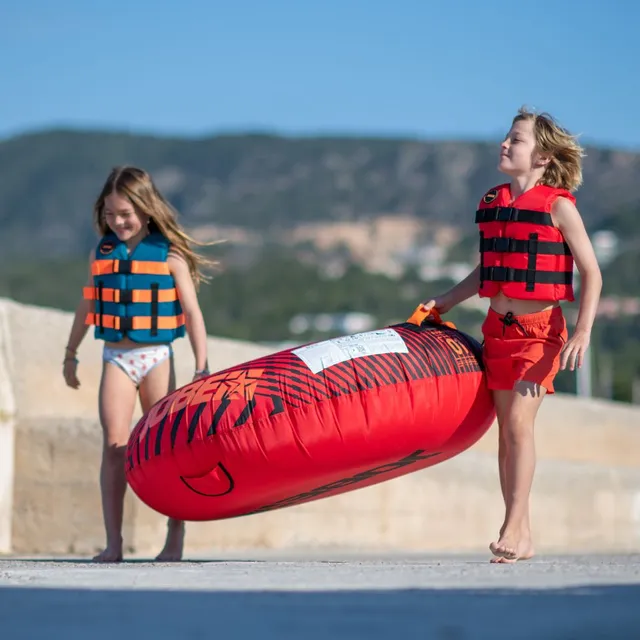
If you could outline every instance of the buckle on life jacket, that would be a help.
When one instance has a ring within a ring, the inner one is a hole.
[[[133,317],[119,317],[118,322],[118,329],[125,334],[130,333],[133,329]]]
[[[122,274],[130,274],[132,273],[131,269],[132,261],[130,260],[118,260],[118,264],[117,273]]]
[[[513,238],[501,237],[491,238],[485,239],[483,249],[486,251],[499,253],[514,252],[518,251],[516,243]]]
[[[520,279],[516,277],[516,271],[513,267],[495,266],[491,266],[489,267],[484,267],[483,280],[502,282],[509,282],[520,281]]]
[[[133,291],[128,289],[124,289],[119,291],[119,298],[118,302],[121,304],[133,304]]]

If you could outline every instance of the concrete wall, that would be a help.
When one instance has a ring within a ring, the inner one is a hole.
[[[10,369],[12,360],[8,308],[0,303],[0,553],[7,553],[11,551],[12,545],[12,519],[14,495],[14,442],[16,426],[16,405]]]
[[[484,550],[495,534],[503,516],[494,455],[472,449],[445,464],[355,492],[285,510],[210,523],[189,523],[186,551],[195,552],[216,549],[279,548],[295,546],[315,546],[426,550]],[[97,473],[100,457],[100,442],[97,422],[89,420],[40,418],[20,421],[16,442],[15,509],[13,527],[13,552],[91,554],[104,544]],[[640,549],[640,470],[632,467],[615,467],[583,462],[569,462],[552,458],[539,459],[532,504],[535,539],[542,549],[563,551],[622,550]],[[161,548],[165,530],[165,519],[144,506],[129,491],[125,511],[124,537],[128,552],[151,555]]]
[[[323,547],[425,551],[486,551],[488,543],[495,539],[503,517],[495,459],[491,455],[469,451],[442,465],[368,488],[285,510],[213,523],[193,523],[188,526],[187,548],[195,552],[213,548],[239,550],[250,548]],[[640,525],[638,510],[640,502],[640,471],[628,468],[611,468],[544,459],[539,462],[532,503],[533,517],[533,533],[538,549],[557,552],[624,551],[640,549]],[[153,519],[145,517],[146,526],[142,527],[142,518],[136,519],[135,546],[142,553],[151,553],[161,545],[163,530]]]
[[[536,440],[537,454],[543,458],[636,468],[640,467],[640,406],[609,402],[595,399],[584,399],[569,395],[556,394],[545,398],[540,408],[536,428]],[[475,450],[492,453],[497,452],[497,423],[476,446]]]
[[[97,414],[97,389],[100,372],[100,344],[88,335],[79,352],[81,390],[67,389],[61,376],[61,364],[72,315],[0,300],[0,552],[91,554],[104,544],[98,480],[101,438]],[[186,552],[301,546],[326,546],[450,551],[483,550],[494,539],[503,515],[497,475],[496,434],[494,427],[473,449],[442,465],[366,489],[283,510],[213,523],[189,523]],[[618,404],[559,396],[544,401],[537,430],[539,459],[532,501],[534,534],[540,551],[640,550],[640,409]],[[124,534],[127,551],[145,555],[158,552],[164,538],[166,520],[127,493]],[[266,354],[270,349],[236,341],[209,339],[210,367],[220,369]],[[193,359],[187,339],[176,344],[178,385],[188,382],[193,370]]]

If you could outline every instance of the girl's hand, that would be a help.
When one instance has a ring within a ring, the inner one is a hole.
[[[571,371],[575,370],[576,364],[579,369],[583,365],[584,358],[590,342],[590,336],[589,332],[582,330],[578,330],[574,334],[565,344],[561,351],[561,370],[565,370],[568,363]]]
[[[192,382],[209,376],[211,374],[210,373],[207,368],[203,370],[197,371],[196,370],[193,377]]]
[[[63,363],[63,374],[66,384],[70,387],[74,389],[78,389],[80,385],[77,375],[77,370],[78,362],[77,358],[73,357],[66,357]]]

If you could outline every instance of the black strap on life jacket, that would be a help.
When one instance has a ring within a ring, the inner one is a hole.
[[[519,222],[545,226],[554,226],[550,215],[546,212],[521,209],[511,207],[492,207],[494,208],[481,209],[477,210],[475,220],[476,224],[492,222]]]
[[[98,317],[99,321],[98,326],[100,335],[104,333],[105,329],[103,325],[104,306],[103,295],[104,282],[101,279],[98,283],[97,301],[98,303]]]
[[[151,296],[152,294],[151,303],[151,327],[150,332],[152,336],[157,336],[158,332],[158,316],[159,310],[158,305],[159,303],[158,298],[159,284],[155,282],[151,284]]]
[[[526,291],[533,291],[536,284],[569,285],[573,283],[573,273],[569,272],[541,271],[533,269],[517,269],[509,267],[497,266],[492,267],[481,267],[480,272],[480,278],[481,282],[487,281],[500,282],[526,282]]]
[[[484,253],[482,250],[482,246],[484,242],[484,232],[480,231],[480,269],[480,273],[479,277],[480,281],[480,288],[484,287],[483,286],[484,280],[483,276],[484,270]]]
[[[504,253],[529,253],[535,250],[533,253],[549,255],[571,255],[571,250],[566,242],[537,241],[538,234],[530,234],[529,240],[499,237],[484,238],[484,233],[481,233],[480,248],[481,253],[489,252]]]

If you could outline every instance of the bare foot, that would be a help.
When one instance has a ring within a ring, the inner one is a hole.
[[[521,545],[522,553],[519,552],[517,558],[513,559],[501,556],[495,557],[490,560],[491,563],[513,563],[525,560],[528,560],[534,557],[535,553],[532,543],[530,542],[522,542]]]
[[[170,522],[168,526],[168,532],[164,547],[160,553],[156,556],[155,561],[162,562],[177,562],[182,560],[184,542],[185,526],[183,522]]]
[[[518,561],[531,559],[535,554],[530,535],[522,535],[518,537],[505,535],[502,533],[497,543],[494,542],[490,544],[490,549],[496,557],[491,559],[491,563],[514,563]]]
[[[93,557],[93,562],[102,563],[111,563],[122,562],[123,558],[122,545],[115,545],[113,546],[109,546],[105,549],[99,554]]]
[[[489,546],[492,553],[496,556],[514,560],[518,558],[518,548],[520,544],[521,535],[519,531],[511,533],[505,527],[497,542],[492,542]]]

